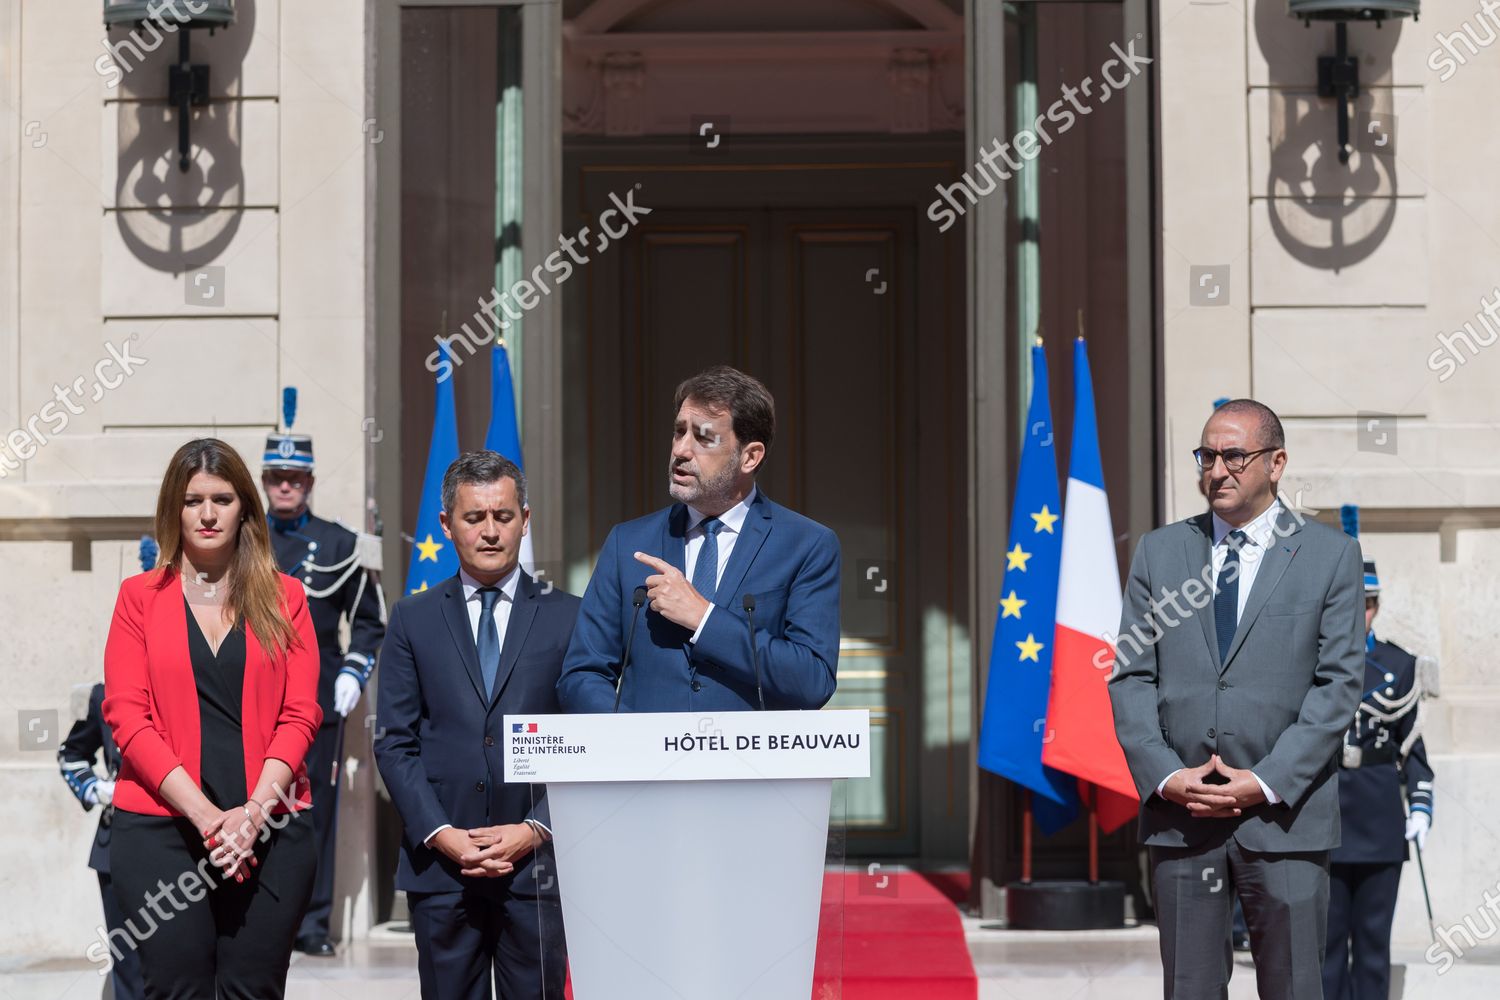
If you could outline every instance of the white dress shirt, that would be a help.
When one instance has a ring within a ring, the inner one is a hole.
[[[724,572],[755,497],[758,487],[752,487],[751,491],[742,501],[719,516],[722,526],[717,536],[717,558],[716,587],[723,578]],[[691,583],[699,554],[702,550],[705,533],[700,526],[708,516],[688,504],[689,517],[685,541],[685,561],[684,574]],[[705,612],[691,638],[691,642],[697,642],[715,605],[710,600],[710,606]]]
[[[1276,536],[1276,519],[1281,508],[1280,499],[1273,499],[1272,503],[1254,519],[1239,529],[1225,521],[1216,513],[1212,513],[1213,541],[1211,555],[1217,595],[1217,581],[1226,561],[1229,550],[1228,536],[1235,530],[1243,531],[1246,537],[1239,550],[1239,563],[1236,622],[1242,617],[1260,565]],[[1269,803],[1276,804],[1281,801],[1280,797],[1252,772]],[[1172,771],[1157,785],[1157,794],[1161,795],[1165,785],[1177,771]]]
[[[500,589],[501,595],[495,604],[493,611],[498,634],[499,647],[503,651],[511,609],[514,603],[521,568],[519,564],[495,586]],[[478,590],[488,585],[480,583],[461,568],[459,574],[472,635],[477,645],[483,600]]]
[[[1279,500],[1273,500],[1270,506],[1253,520],[1239,529],[1247,535],[1239,550],[1239,565],[1236,622],[1242,617],[1260,565],[1276,536],[1275,528],[1277,515],[1281,508]],[[1228,536],[1237,528],[1212,513],[1213,543],[1211,553],[1216,583],[1226,560],[1229,549]]]
[[[493,613],[498,635],[498,648],[503,650],[511,611],[514,604],[520,571],[519,564],[496,585],[502,593],[494,605]],[[484,600],[478,591],[484,586],[460,567],[459,575],[470,625],[471,635],[477,643]],[[442,830],[450,828],[453,824],[443,824],[430,832],[423,842],[429,846],[433,837]],[[550,832],[537,820],[535,825],[542,831]]]

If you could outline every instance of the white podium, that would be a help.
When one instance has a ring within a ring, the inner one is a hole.
[[[546,784],[574,1000],[802,1000],[811,996],[833,779],[870,775],[869,715],[867,710],[819,711],[506,716],[505,781]]]

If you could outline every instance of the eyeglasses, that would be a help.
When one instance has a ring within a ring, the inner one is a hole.
[[[1251,459],[1259,455],[1277,450],[1274,446],[1248,452],[1238,449],[1229,449],[1222,451],[1199,447],[1192,452],[1199,471],[1207,471],[1214,467],[1216,459],[1222,459],[1227,470],[1236,474],[1244,471]]]

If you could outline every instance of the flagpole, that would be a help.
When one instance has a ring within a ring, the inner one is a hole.
[[[1023,799],[1022,861],[1021,883],[1030,884],[1032,879],[1033,823],[1032,800],[1032,792],[1026,788]]]
[[[1088,850],[1089,880],[1091,885],[1097,885],[1099,881],[1099,834],[1098,819],[1096,809],[1097,787],[1090,782],[1087,799],[1088,817],[1089,846]]]

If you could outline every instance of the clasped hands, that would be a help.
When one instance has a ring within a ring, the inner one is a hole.
[[[207,822],[199,824],[203,837],[203,846],[208,851],[211,862],[220,869],[225,879],[233,878],[237,882],[243,882],[259,864],[253,850],[267,821],[266,810],[257,802],[253,801],[212,813]]]
[[[540,836],[531,824],[524,823],[477,828],[467,830],[450,827],[439,831],[432,839],[431,846],[458,865],[462,875],[480,878],[494,878],[511,874],[520,860],[540,846]]]
[[[1172,775],[1161,790],[1161,797],[1184,806],[1194,818],[1223,818],[1240,816],[1244,810],[1265,802],[1266,798],[1262,787],[1250,770],[1230,767],[1216,753],[1205,763],[1193,768],[1183,768]],[[1222,783],[1207,783],[1206,778],[1214,773],[1228,779]]]

